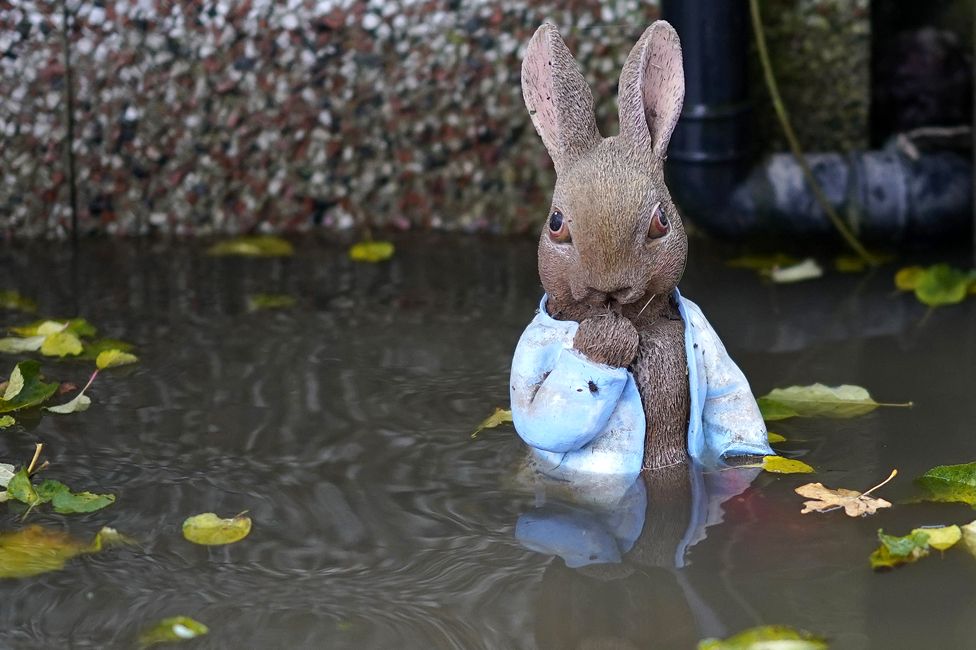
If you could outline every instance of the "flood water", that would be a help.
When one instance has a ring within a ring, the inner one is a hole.
[[[880,402],[914,401],[913,409],[883,408],[861,418],[792,420],[770,427],[790,440],[776,448],[817,468],[815,477],[762,474],[718,511],[724,517],[675,564],[675,543],[688,525],[687,496],[681,489],[648,490],[646,516],[635,544],[612,564],[569,567],[564,559],[529,549],[515,534],[518,520],[540,507],[539,497],[512,480],[524,450],[509,426],[469,435],[496,406],[506,406],[509,363],[517,338],[532,316],[540,295],[533,241],[438,237],[400,239],[394,260],[380,265],[353,265],[339,245],[305,240],[289,259],[229,259],[204,256],[205,244],[84,241],[76,258],[67,246],[37,243],[0,248],[0,283],[35,299],[45,317],[83,316],[107,336],[135,342],[141,363],[101,373],[90,390],[91,409],[68,416],[24,414],[13,428],[0,432],[0,460],[22,465],[40,440],[52,465],[44,474],[80,490],[117,493],[117,503],[93,514],[62,516],[40,507],[27,520],[89,539],[105,524],[137,540],[137,545],[72,559],[62,571],[0,583],[0,648],[129,648],[145,624],[182,613],[209,625],[210,633],[182,648],[693,648],[699,639],[775,622],[808,629],[830,638],[835,648],[972,647],[976,632],[976,559],[957,548],[885,574],[872,572],[867,561],[879,527],[899,536],[918,526],[970,522],[976,515],[967,505],[897,503],[915,495],[911,479],[935,465],[975,461],[976,300],[932,312],[891,288],[895,267],[786,286],[765,284],[751,272],[724,268],[721,251],[694,239],[682,292],[701,306],[759,395],[777,386],[821,382],[865,385]],[[897,505],[865,519],[801,513],[794,487],[812,480],[862,491],[885,478],[893,467],[901,474],[880,493]],[[248,538],[231,546],[207,548],[185,542],[179,529],[185,517],[210,510],[227,517],[246,509],[255,523]],[[247,295],[261,292],[294,294],[299,303],[291,310],[248,312]],[[44,362],[47,377],[83,384],[92,362]],[[0,506],[0,531],[26,525],[9,505]],[[32,318],[2,311],[5,326]],[[7,376],[17,358],[4,355],[0,374]]]

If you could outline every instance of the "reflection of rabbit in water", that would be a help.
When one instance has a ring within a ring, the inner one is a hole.
[[[628,474],[694,460],[717,460],[726,456],[770,453],[765,430],[749,385],[698,308],[676,291],[686,263],[687,241],[681,218],[664,183],[664,161],[670,137],[680,114],[685,89],[678,36],[669,24],[658,20],[645,31],[627,59],[619,81],[619,135],[603,139],[596,128],[591,91],[554,26],[540,26],[528,45],[522,68],[523,93],[531,118],[555,165],[557,180],[538,248],[539,272],[546,293],[538,314],[522,336],[513,361],[511,391],[514,422],[519,435],[534,449],[542,468],[564,473]]]

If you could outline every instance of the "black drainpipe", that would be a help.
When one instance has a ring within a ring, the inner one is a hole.
[[[693,223],[712,234],[728,238],[742,238],[760,235],[830,235],[833,228],[811,193],[799,166],[790,154],[775,154],[756,164],[747,72],[751,52],[747,0],[662,0],[662,17],[673,24],[682,40],[686,85],[684,109],[669,148],[667,178],[674,199]],[[938,239],[965,234],[972,225],[973,170],[970,158],[953,152],[930,152],[911,157],[893,145],[877,151],[808,154],[807,160],[836,210],[863,239],[890,242]]]

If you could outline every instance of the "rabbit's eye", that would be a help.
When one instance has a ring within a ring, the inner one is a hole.
[[[569,241],[570,237],[567,221],[559,210],[554,210],[549,217],[548,227],[553,240],[564,243]]]
[[[656,239],[662,237],[668,233],[670,229],[670,221],[667,216],[662,205],[658,202],[654,207],[648,233],[648,239]]]

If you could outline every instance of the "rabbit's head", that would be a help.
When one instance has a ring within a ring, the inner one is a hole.
[[[628,56],[619,80],[619,135],[603,139],[596,126],[591,91],[563,40],[551,24],[543,24],[528,43],[521,73],[523,96],[534,125],[553,160],[557,176],[550,209],[544,220],[539,246],[539,269],[552,316],[577,320],[613,308],[635,321],[640,313],[646,318],[659,312],[684,272],[688,244],[680,216],[664,182],[664,162],[671,133],[677,123],[685,91],[679,38],[671,25],[659,20],[647,28]]]

